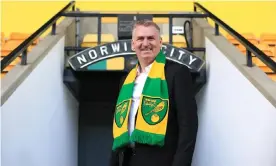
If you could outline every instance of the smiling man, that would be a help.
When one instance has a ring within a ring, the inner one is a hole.
[[[132,50],[136,52],[137,57],[140,64],[140,68],[142,73],[146,72],[145,71],[145,68],[151,64],[152,64],[155,58],[160,51],[162,46],[162,41],[160,38],[159,32],[160,30],[158,26],[152,22],[148,21],[150,22],[139,22],[135,24],[132,35],[133,36],[132,43]]]
[[[136,22],[133,28],[132,41],[132,48],[136,53],[138,59],[138,63],[129,73],[121,86],[114,114],[113,129],[113,139],[114,137],[110,166],[191,166],[198,126],[197,107],[194,95],[191,74],[188,67],[167,60],[161,49],[162,45],[162,40],[160,37],[160,28],[154,22],[146,20]]]

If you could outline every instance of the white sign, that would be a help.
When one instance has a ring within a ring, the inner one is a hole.
[[[182,26],[173,26],[172,29],[172,33],[175,34],[184,34],[184,27]]]

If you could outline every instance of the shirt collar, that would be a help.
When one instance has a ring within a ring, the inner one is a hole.
[[[152,62],[151,64],[145,67],[146,74],[147,72],[148,74],[152,66]],[[141,73],[140,70],[140,65],[137,69],[137,73],[140,74]]]

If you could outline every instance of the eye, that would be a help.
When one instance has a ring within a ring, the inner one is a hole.
[[[145,38],[143,37],[138,37],[137,40],[139,41],[141,41]]]
[[[149,36],[148,39],[149,40],[154,40],[154,37],[153,36]]]

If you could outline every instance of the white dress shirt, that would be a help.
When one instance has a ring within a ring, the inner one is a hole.
[[[145,82],[147,78],[149,72],[151,68],[152,64],[145,68],[145,72],[140,72],[139,68],[138,67],[137,75],[136,80],[135,78],[133,93],[132,98],[132,102],[130,110],[128,127],[129,131],[129,135],[131,135],[135,127],[135,119],[137,112],[140,100],[141,93],[142,93]]]

